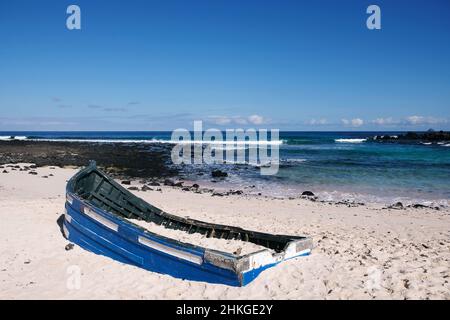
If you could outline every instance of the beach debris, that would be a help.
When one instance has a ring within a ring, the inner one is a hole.
[[[173,184],[175,185],[172,186],[177,187],[183,187],[183,182],[181,181],[179,181]]]
[[[396,202],[396,203],[391,205],[386,208],[391,209],[399,210],[404,209],[404,207],[402,203],[403,202]]]
[[[141,191],[145,191],[143,192],[148,191],[152,191],[154,190],[150,187],[146,185],[144,185],[143,187],[142,185]]]
[[[24,264],[29,264],[32,262],[30,261],[32,260],[28,259],[24,261]]]
[[[129,180],[125,180],[121,181],[121,184],[126,185],[130,185],[131,183],[131,181]]]
[[[70,243],[66,245],[65,248],[66,251],[72,250],[74,248],[74,244],[72,243]]]
[[[228,173],[220,170],[214,170],[211,172],[211,176],[214,178],[220,178],[227,177],[228,175]]]

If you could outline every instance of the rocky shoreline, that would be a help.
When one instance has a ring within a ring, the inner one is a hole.
[[[222,187],[210,187],[200,186],[201,182],[197,181],[185,181],[181,168],[173,165],[170,158],[171,145],[144,145],[140,144],[71,142],[20,141],[0,141],[0,174],[6,174],[11,171],[27,171],[32,175],[37,175],[36,168],[45,166],[54,167],[83,167],[91,160],[95,160],[98,166],[108,174],[119,181],[123,186],[131,191],[145,192],[150,191],[162,191],[161,186],[178,188],[183,191],[203,194],[209,194],[213,197],[235,196],[256,197],[262,197],[266,199],[276,199],[280,197],[269,196],[253,190],[256,186],[252,185],[238,189],[230,189]],[[301,199],[333,205],[350,207],[365,206],[365,203],[346,199],[338,201],[330,201],[321,199],[311,191],[306,190],[295,196],[285,197],[289,200]],[[408,208],[419,209],[428,209],[441,210],[442,206],[415,203],[408,205],[398,202],[382,207],[386,210],[400,210]],[[209,175],[211,183],[227,179],[228,173],[221,170],[211,169]],[[32,165],[16,165],[20,163],[29,163]],[[48,178],[52,176],[44,176],[41,178]]]
[[[174,176],[178,174],[178,169],[171,164],[170,153],[171,147],[167,145],[152,145],[113,143],[64,142],[30,141],[22,141],[15,140],[11,141],[0,141],[0,165],[15,163],[34,163],[37,167],[48,166],[64,167],[73,166],[77,167],[86,166],[90,160],[95,160],[98,166],[109,174],[118,178],[137,177],[148,178],[150,177],[157,178]]]
[[[396,135],[391,135],[375,136],[371,139],[375,141],[388,142],[414,143],[420,142],[443,143],[450,143],[450,132],[442,131],[436,131],[430,130],[426,132],[408,132],[404,134]]]

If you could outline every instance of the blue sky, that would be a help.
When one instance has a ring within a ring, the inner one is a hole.
[[[449,0],[413,1],[409,0],[381,1],[348,0],[344,1],[272,1],[254,0],[174,1],[28,0],[2,0],[0,4],[0,131],[15,130],[171,130],[179,127],[192,128],[192,120],[204,120],[209,128],[262,127],[286,130],[401,130],[450,129],[450,4]],[[66,9],[71,3],[81,7],[81,30],[67,30],[66,25]],[[376,3],[381,9],[381,30],[366,29],[367,7]]]

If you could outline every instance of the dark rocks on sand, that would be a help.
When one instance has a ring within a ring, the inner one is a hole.
[[[48,178],[48,176],[42,176],[42,178]]]
[[[195,183],[192,185],[192,188],[198,189],[199,187],[199,185]]]
[[[130,185],[131,183],[131,181],[129,180],[125,180],[121,181],[121,184],[126,185]]]
[[[217,196],[221,197],[225,195],[224,194],[219,192],[214,192],[213,191],[212,196]]]
[[[220,170],[214,170],[211,172],[211,176],[215,178],[226,177],[229,175],[225,172]]]
[[[173,184],[175,185],[172,186],[179,187],[183,187],[183,182],[181,181],[179,181]]]
[[[160,186],[160,183],[156,182],[157,181],[153,181],[148,184],[150,186]]]
[[[127,189],[133,191],[137,191],[140,189],[138,187],[134,186],[130,187]]]
[[[190,191],[190,188],[188,187],[184,187],[183,186],[182,191]]]
[[[230,190],[228,193],[228,194],[233,195],[239,195],[243,194],[243,191],[241,190]]]
[[[72,250],[74,248],[74,244],[72,243],[70,243],[66,245],[65,248],[66,251]]]
[[[7,170],[3,170],[2,173],[8,173],[8,171]]]
[[[167,186],[174,186],[175,184],[175,182],[173,180],[169,179],[165,179],[164,181],[164,185]]]
[[[35,169],[38,167],[35,165],[30,165],[29,168],[31,169]]]
[[[305,196],[309,196],[307,197],[311,196],[315,196],[315,194],[313,192],[309,191],[305,191],[300,195]]]
[[[30,171],[29,173],[28,171],[28,174],[35,175],[39,174],[38,173],[34,171]]]
[[[414,204],[412,205],[411,206],[411,207],[416,209],[429,208],[428,206],[421,204]]]

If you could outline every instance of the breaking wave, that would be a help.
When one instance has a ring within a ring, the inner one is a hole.
[[[362,143],[368,140],[366,139],[346,139],[340,138],[342,139],[335,139],[335,142],[338,143]]]

